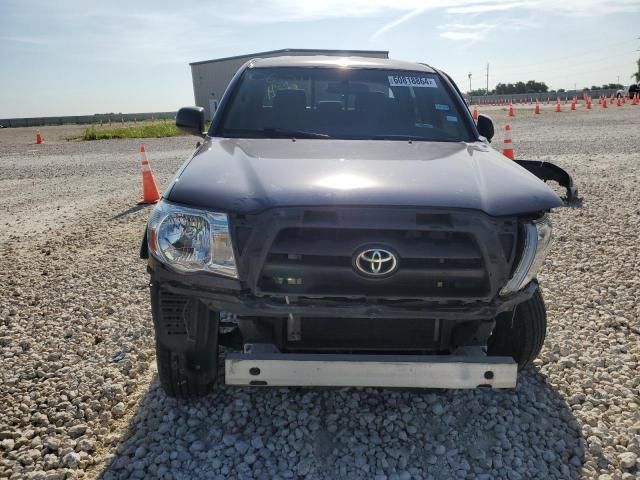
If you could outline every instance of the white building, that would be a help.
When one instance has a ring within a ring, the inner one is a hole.
[[[211,119],[213,113],[229,82],[240,66],[251,59],[258,58],[281,56],[320,55],[345,56],[360,56],[382,58],[388,58],[388,51],[352,50],[325,50],[303,49],[282,49],[270,51],[190,63],[194,90],[195,104],[205,108],[205,115],[207,119]]]

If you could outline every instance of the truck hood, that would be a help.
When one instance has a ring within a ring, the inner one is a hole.
[[[170,201],[224,212],[253,213],[273,207],[300,206],[406,206],[456,208],[481,210],[492,216],[520,214],[545,210],[562,205],[561,199],[539,179],[482,142],[466,143],[308,139],[230,139],[208,138],[177,174],[166,197]]]

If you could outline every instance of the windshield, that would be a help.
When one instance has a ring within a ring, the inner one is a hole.
[[[455,142],[473,140],[459,109],[458,102],[453,100],[437,75],[418,71],[400,71],[376,69],[293,68],[258,68],[246,70],[225,109],[220,123],[215,132],[215,136],[245,138],[309,138],[419,140]]]

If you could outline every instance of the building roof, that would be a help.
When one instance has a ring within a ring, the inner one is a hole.
[[[367,54],[383,54],[388,57],[388,51],[382,50],[348,50],[314,49],[293,49],[288,48],[282,49],[255,53],[201,61],[194,62],[190,63],[191,66],[196,65],[240,59],[249,59],[267,55],[294,53],[324,54],[335,55],[343,55],[347,56]]]
[[[380,69],[398,70],[417,71],[429,73],[435,73],[432,68],[424,64],[410,62],[383,58],[352,56],[341,57],[337,56],[327,56],[318,55],[314,56],[281,56],[261,58],[252,61],[249,68],[292,67],[304,67],[349,68],[357,68]]]

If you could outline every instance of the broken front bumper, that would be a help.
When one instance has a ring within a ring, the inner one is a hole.
[[[411,318],[453,320],[482,320],[494,318],[501,313],[513,310],[516,305],[530,299],[538,286],[536,281],[531,282],[526,288],[508,297],[497,297],[491,302],[478,302],[454,305],[434,302],[427,298],[423,299],[371,303],[359,298],[298,298],[294,301],[287,302],[286,296],[256,296],[242,289],[238,280],[224,278],[205,273],[197,273],[188,275],[178,274],[169,269],[152,257],[150,257],[148,270],[151,275],[151,282],[161,284],[162,288],[175,294],[198,298],[212,309],[227,312],[241,316],[282,317],[293,315],[312,317]]]
[[[578,200],[578,191],[574,184],[573,180],[569,173],[560,167],[552,163],[543,161],[523,160],[515,160],[515,162],[545,182],[550,181],[554,181],[566,189],[567,201],[569,204]]]

